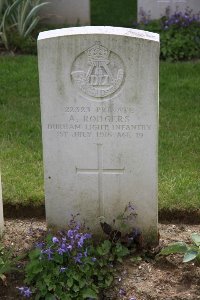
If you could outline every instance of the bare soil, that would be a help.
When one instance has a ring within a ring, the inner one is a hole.
[[[171,255],[167,257],[154,258],[153,252],[157,252],[158,249],[154,249],[149,253],[152,255],[144,255],[141,261],[135,262],[134,257],[130,257],[125,260],[122,265],[119,265],[113,288],[106,292],[102,299],[109,300],[134,300],[196,300],[200,299],[200,266],[193,262],[185,264],[182,263],[182,257],[179,255]],[[32,219],[7,219],[5,222],[5,232],[2,240],[5,246],[13,249],[14,255],[19,255],[26,252],[33,247],[36,241],[42,237],[46,230],[46,225],[44,220]],[[174,241],[184,241],[189,243],[191,233],[195,232],[200,233],[200,225],[168,224],[159,224],[160,238],[160,248]],[[0,300],[9,300],[22,299],[19,295],[16,287],[23,286],[23,280],[24,276],[23,271],[21,273],[17,272],[13,272],[8,276],[5,282],[0,281]],[[19,270],[23,270],[25,259],[22,259],[18,265]]]

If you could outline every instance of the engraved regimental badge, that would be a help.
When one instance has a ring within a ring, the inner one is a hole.
[[[125,76],[124,65],[121,59],[118,55],[113,52],[102,46],[100,42],[96,42],[94,45],[87,50],[83,52],[77,57],[73,63],[72,68],[71,74],[72,82],[85,94],[92,97],[97,98],[103,98],[111,95],[115,93],[122,85]]]

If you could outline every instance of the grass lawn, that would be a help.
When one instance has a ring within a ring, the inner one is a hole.
[[[0,133],[1,161],[3,188],[3,198],[6,203],[23,203],[24,205],[30,203],[38,204],[42,202],[44,198],[43,186],[42,159],[41,148],[42,150],[41,137],[40,117],[39,96],[38,76],[37,67],[37,57],[20,56],[18,57],[1,57],[0,62],[0,124],[1,122]]]
[[[132,27],[133,23],[136,21],[137,17],[137,0],[91,0],[91,24],[93,25],[106,26],[104,25],[111,26]]]
[[[159,208],[182,209],[190,210],[200,208],[200,136],[199,132],[200,124],[200,62],[196,63],[166,63],[162,62],[160,69],[160,130],[159,153]],[[32,56],[19,56],[17,57],[0,57],[0,120],[1,124],[0,131],[1,161],[3,188],[3,196],[5,203],[20,204],[32,204],[37,205],[43,203],[44,199],[43,184],[42,155],[39,97],[38,77],[37,68],[37,58]]]
[[[159,156],[159,204],[160,208],[184,208],[188,210],[193,209],[200,209],[200,136],[199,132],[200,126],[200,62],[196,63],[187,63],[162,63],[160,73],[160,133]]]

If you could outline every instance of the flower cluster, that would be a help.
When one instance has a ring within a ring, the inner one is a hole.
[[[139,10],[139,15],[140,23],[143,23],[141,24],[147,25],[149,23],[151,15],[149,10],[148,14],[141,6]]]
[[[170,11],[170,7],[167,7],[166,10],[165,15],[160,18],[163,27],[162,29],[166,30],[170,28],[171,26],[175,26],[179,28],[184,28],[189,26],[193,24],[199,23],[200,25],[200,13],[196,14],[193,14],[192,9],[191,11],[188,7],[185,12],[181,12],[177,11],[171,15]],[[134,24],[134,27],[137,27],[141,25],[147,25],[152,22],[151,19],[151,15],[150,11],[146,12],[143,8],[139,8],[139,16],[140,22]]]
[[[60,231],[56,234],[48,234],[44,241],[37,243],[36,247],[29,255],[30,260],[26,267],[26,275],[25,284],[30,287],[22,287],[18,288],[21,294],[25,297],[35,297],[37,299],[56,299],[60,300],[83,299],[97,299],[100,290],[108,288],[113,281],[114,262],[121,261],[123,257],[129,254],[129,250],[120,243],[113,244],[108,239],[99,243],[95,243],[91,234],[87,232],[85,225],[77,223],[73,215],[68,229]],[[129,204],[129,208],[132,212],[135,209]]]
[[[57,236],[52,236],[49,241],[50,242],[45,243],[43,242],[36,245],[36,246],[40,248],[41,254],[41,255],[40,259],[44,259],[46,257],[49,261],[54,259],[57,254],[61,256],[66,255],[68,258],[69,262],[70,258],[74,260],[75,264],[76,263],[82,264],[82,258],[87,257],[88,255],[88,250],[86,246],[87,244],[87,240],[91,239],[92,235],[89,233],[84,233],[80,232],[80,225],[76,224],[75,228],[72,228],[66,231],[59,231]],[[63,267],[63,265],[60,270],[62,272],[67,269],[67,266]],[[95,258],[90,258],[95,262]]]
[[[18,289],[21,295],[27,298],[31,297],[32,293],[30,289],[27,287],[20,287],[16,288]]]
[[[174,13],[171,12],[170,7],[167,7],[165,13],[161,18],[156,20],[152,20],[149,12],[145,12],[142,8],[140,11],[139,18],[140,22],[132,25],[134,26],[132,27],[144,30],[157,33],[160,35],[160,58],[165,60],[174,61],[179,61],[196,59],[200,59],[200,12],[195,14],[188,8],[183,12],[178,11],[178,7]]]
[[[170,16],[166,17],[163,18],[164,22],[163,23],[163,28],[164,30],[168,30],[171,26],[176,26],[174,27],[181,28],[188,27],[193,24],[199,23],[200,26],[200,14],[195,14],[197,15],[192,14],[192,11],[188,10],[187,9],[185,13],[180,12],[176,12]]]

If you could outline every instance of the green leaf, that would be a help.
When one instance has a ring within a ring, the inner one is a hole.
[[[196,259],[200,264],[200,250],[197,256],[196,255]]]
[[[48,291],[46,285],[42,282],[44,281],[38,281],[40,282],[36,282],[37,289],[39,290],[39,293],[42,297],[41,298],[45,297],[47,295]]]
[[[73,278],[70,277],[67,281],[67,284],[70,289],[73,285]]]
[[[78,285],[75,285],[73,286],[73,290],[76,294],[79,290],[79,286]]]
[[[31,262],[26,266],[26,270],[29,274],[33,274],[35,275],[40,273],[41,271],[42,273],[43,267],[39,261],[33,261]]]
[[[191,237],[193,241],[196,245],[197,246],[199,247],[200,245],[200,235],[196,233],[193,233],[191,236]]]
[[[114,279],[112,275],[108,275],[106,279],[105,278],[105,283],[107,287],[109,287],[113,281],[113,279]]]
[[[6,280],[6,276],[4,274],[0,274],[0,279],[4,282]]]
[[[56,297],[55,296],[51,294],[48,294],[45,296],[45,300],[56,300]]]
[[[198,254],[198,250],[195,250],[191,248],[191,249],[188,250],[185,254],[183,260],[183,262],[188,262],[195,259],[196,258]]]
[[[173,243],[169,245],[161,250],[160,255],[167,255],[177,253],[183,253],[187,252],[188,248],[186,244],[183,242],[175,242],[177,243]]]
[[[35,296],[35,300],[40,300],[41,297],[40,294],[38,294]]]
[[[121,257],[118,257],[117,260],[118,262],[122,263],[123,261]]]
[[[81,289],[86,285],[86,279],[82,278],[79,282],[79,285]]]
[[[18,17],[18,23],[19,33],[21,33],[20,30],[21,32],[20,28],[21,30],[27,13],[28,9],[30,9],[30,0],[26,0],[23,4],[23,1],[22,3],[19,8],[20,8],[20,11]]]
[[[112,245],[110,241],[109,240],[105,240],[97,249],[98,254],[102,256],[103,256],[109,253]]]
[[[42,3],[32,8],[29,13],[26,17],[25,21],[24,22],[22,30],[23,30],[23,36],[26,37],[28,36],[35,27],[40,19],[38,15],[39,10],[44,6],[48,4],[48,2],[44,2],[46,3]]]
[[[130,252],[127,247],[126,247],[119,243],[117,243],[115,250],[114,248],[114,253],[120,258],[128,255]]]
[[[98,299],[98,296],[96,292],[90,288],[86,288],[88,289],[84,289],[82,292],[82,295],[83,299],[91,298],[94,299]]]
[[[130,261],[134,263],[140,262],[142,259],[140,256],[136,256],[131,258],[130,257]]]
[[[36,17],[29,26],[25,32],[24,31],[22,36],[25,38],[29,35],[30,35],[31,31],[35,28],[39,21],[40,20],[39,17]]]
[[[40,257],[41,251],[40,249],[36,248],[36,249],[30,252],[29,256],[31,260],[38,259],[39,255]]]
[[[74,280],[79,281],[81,280],[81,276],[79,274],[75,273],[72,275],[72,276]]]
[[[64,300],[71,300],[71,296],[65,293],[64,295],[63,293],[61,299]]]

